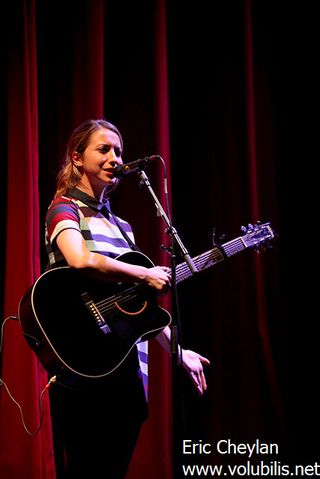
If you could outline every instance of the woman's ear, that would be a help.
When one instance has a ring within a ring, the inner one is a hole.
[[[78,166],[82,166],[82,160],[81,156],[78,152],[74,152],[72,156],[72,160],[74,165],[80,167]]]

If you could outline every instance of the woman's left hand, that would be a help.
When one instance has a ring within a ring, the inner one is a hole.
[[[199,395],[202,396],[207,389],[207,385],[205,376],[203,368],[203,365],[209,365],[210,361],[206,358],[195,352],[191,350],[182,349],[182,365],[186,370],[196,388]]]

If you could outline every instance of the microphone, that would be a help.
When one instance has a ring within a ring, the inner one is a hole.
[[[114,167],[112,172],[115,177],[123,177],[130,174],[135,173],[142,170],[146,167],[148,163],[155,160],[159,158],[159,156],[157,155],[152,155],[152,156],[139,159],[135,161]]]

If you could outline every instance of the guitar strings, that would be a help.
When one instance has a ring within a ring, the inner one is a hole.
[[[96,303],[96,307],[97,307],[104,313],[111,311],[114,307],[115,302],[116,303],[124,303],[136,298],[138,295],[136,292],[136,288],[134,287],[130,287],[132,288],[129,288],[123,292],[114,295],[106,299]]]
[[[223,260],[223,256],[220,250],[217,248],[209,251],[193,259],[197,269],[201,271],[205,269],[215,263]],[[181,279],[185,279],[191,276],[191,272],[187,263],[183,263],[177,266],[177,273],[179,277],[181,274]]]
[[[111,312],[114,308],[114,303],[125,303],[138,297],[135,285],[134,287],[129,288],[122,292],[109,297],[99,302],[95,303],[96,307],[103,313]],[[221,252],[218,248],[216,248],[194,258],[195,265],[200,271],[215,263],[223,260],[223,256]],[[186,262],[184,262],[177,266],[177,270],[178,280],[182,280],[188,278],[192,274]],[[244,246],[240,238],[237,243],[233,240],[231,245],[224,245],[224,247],[228,256],[240,251],[244,248]]]
[[[231,244],[228,244],[228,243],[224,245],[224,249],[228,257],[244,249],[245,247],[242,240],[239,238],[237,241],[233,240]]]

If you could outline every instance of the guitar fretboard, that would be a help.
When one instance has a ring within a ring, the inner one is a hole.
[[[193,258],[193,261],[196,267],[199,272],[204,270],[218,263],[219,262],[223,261],[224,257],[222,252],[216,247],[200,255]],[[180,282],[188,278],[193,274],[185,261],[177,266],[176,277],[177,275],[177,282]]]
[[[225,256],[229,257],[241,251],[247,247],[242,237],[239,237],[222,245],[220,249],[216,247],[192,259],[198,271],[198,273],[224,260]],[[177,266],[176,274],[178,283],[188,278],[193,274],[185,261]]]
[[[224,244],[222,247],[224,251],[226,256],[229,257],[241,251],[247,247],[245,243],[244,242],[242,237],[238,237],[238,238]]]

